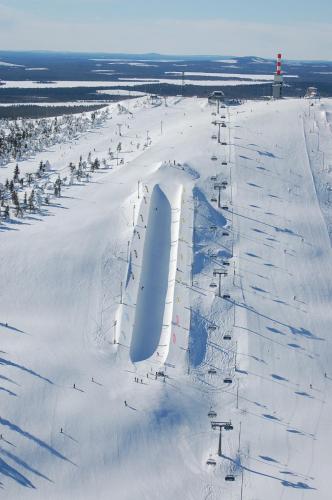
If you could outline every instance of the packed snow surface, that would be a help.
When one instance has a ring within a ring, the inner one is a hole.
[[[332,395],[331,301],[332,297],[331,208],[330,204],[332,111],[331,101],[288,100],[272,102],[250,102],[221,110],[221,144],[216,141],[216,108],[202,99],[169,98],[154,104],[144,97],[111,106],[107,122],[18,163],[22,175],[35,170],[41,161],[49,160],[54,177],[89,154],[102,158],[121,141],[123,163],[114,158],[93,174],[89,182],[66,183],[61,198],[53,199],[42,211],[0,222],[0,333],[1,339],[0,498],[18,500],[203,500],[265,500],[330,500],[332,485],[330,470]],[[0,183],[13,176],[15,160],[0,168]],[[220,437],[217,424],[226,425]]]

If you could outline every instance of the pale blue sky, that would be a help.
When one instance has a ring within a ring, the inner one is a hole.
[[[0,49],[40,49],[118,52],[153,52],[193,54],[221,54],[273,56],[277,50],[282,50],[291,58],[332,58],[332,0],[281,0],[274,2],[266,0],[85,0],[0,0]]]
[[[40,15],[50,18],[78,20],[88,21],[92,18],[97,17],[111,16],[122,20],[127,18],[136,19],[160,19],[164,18],[173,19],[208,19],[219,17],[235,21],[262,22],[276,23],[281,21],[286,22],[323,22],[332,17],[332,0],[326,0],[279,0],[275,2],[265,0],[209,0],[205,1],[197,0],[2,0],[0,3],[6,6],[19,9],[31,14]]]

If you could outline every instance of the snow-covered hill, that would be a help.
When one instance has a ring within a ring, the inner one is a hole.
[[[21,218],[3,219],[0,228],[0,335],[1,341],[0,498],[51,500],[216,500],[309,499],[330,500],[330,466],[332,394],[331,341],[332,256],[329,230],[331,222],[330,181],[332,104],[329,100],[312,104],[303,100],[249,103],[220,110],[220,118],[206,100],[171,98],[155,106],[143,98],[124,103],[127,109],[112,105],[106,122],[19,163],[20,173],[26,174],[48,159],[52,169],[33,183],[41,192],[60,175],[70,177],[69,163],[78,166],[80,158],[106,158],[103,166],[90,175],[89,181],[74,177],[63,183],[62,195]],[[0,168],[0,183],[12,176],[15,166],[15,161]],[[121,141],[123,162],[108,153]],[[221,145],[216,141],[216,118],[227,124],[221,128]],[[219,428],[212,424],[226,424],[219,443]]]

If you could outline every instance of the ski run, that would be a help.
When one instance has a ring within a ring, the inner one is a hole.
[[[332,480],[330,475],[332,395],[332,270],[331,235],[332,101],[293,100],[250,102],[218,109],[205,99],[176,97],[158,101],[143,97],[108,106],[108,113],[85,114],[85,126],[70,132],[66,121],[64,133],[26,153],[18,163],[22,183],[16,189],[21,206],[26,192],[27,206],[23,214],[14,210],[11,199],[3,203],[0,228],[0,325],[1,351],[0,394],[0,498],[16,500],[265,500],[331,500]],[[1,188],[13,178],[17,162],[10,157],[0,167]],[[29,176],[43,162],[38,175]]]

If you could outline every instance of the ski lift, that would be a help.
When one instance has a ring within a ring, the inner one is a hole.
[[[212,225],[211,227],[210,225],[210,230],[212,231],[216,231],[217,230],[217,226],[216,225]]]
[[[212,197],[211,200],[211,202],[217,202],[218,201],[216,197]]]
[[[231,482],[235,481],[235,479],[234,475],[230,474],[229,474],[225,476],[225,481],[229,481]]]
[[[224,210],[229,210],[229,207],[225,205],[225,206],[220,207]]]
[[[226,378],[225,378],[223,382],[226,384],[232,384],[232,379],[228,377]]]
[[[223,337],[224,340],[230,341],[232,338],[230,334],[225,334]]]
[[[227,164],[227,162],[226,161],[222,161],[222,166],[226,166]]]
[[[216,161],[218,159],[216,155],[212,155],[211,160]]]
[[[226,431],[230,431],[234,429],[233,425],[230,423],[226,423],[228,424],[225,424],[224,428]]]
[[[217,176],[211,176],[210,180],[212,181],[216,181],[217,180]]]
[[[224,232],[223,231],[222,236],[229,236],[229,233],[228,232]]]
[[[214,134],[210,137],[214,140],[216,140],[217,139],[217,135],[215,134]]]
[[[221,125],[222,128],[226,128],[226,124],[223,122]]]
[[[207,465],[216,466],[216,460],[212,459],[214,458],[209,458],[206,462]]]
[[[213,281],[210,285],[210,288],[217,288],[218,285],[214,282]]]
[[[222,119],[226,119],[226,116],[225,115],[221,115],[220,118]]]
[[[225,294],[221,297],[226,300],[228,299],[229,300],[231,298],[229,294]]]
[[[227,261],[223,261],[222,265],[223,264],[225,266],[230,266],[230,263]]]
[[[213,375],[217,374],[217,372],[215,368],[209,368],[208,373],[208,374]]]
[[[208,330],[215,331],[217,329],[216,325],[209,325],[208,328]]]
[[[210,410],[208,414],[208,417],[211,418],[215,418],[217,417],[217,413],[213,410]]]
[[[222,145],[226,146],[227,144],[227,142],[221,142],[221,146]]]

